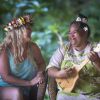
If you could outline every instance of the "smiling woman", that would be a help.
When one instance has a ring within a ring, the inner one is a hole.
[[[35,43],[31,42],[31,33],[32,31],[30,25],[32,23],[31,16],[27,15],[24,16],[13,20],[11,22],[6,25],[4,29],[5,29],[7,35],[6,36],[4,40],[0,46],[0,85],[0,100],[4,100],[8,99],[13,100],[31,100],[29,96],[30,96],[32,90],[34,92],[32,95],[34,99],[37,100],[39,97],[39,100],[43,100],[45,92],[45,77],[44,73],[45,69],[45,63],[43,58],[41,54],[41,52],[39,48]],[[38,90],[37,83],[39,86],[39,88]],[[40,87],[41,85],[42,87],[41,89]],[[39,90],[40,89],[42,90]]]
[[[83,49],[82,47],[83,50],[84,46],[86,46],[88,41],[87,41],[90,35],[90,30],[89,26],[85,23],[80,21],[77,21],[77,18],[75,22],[74,20],[70,25],[69,34],[69,39],[71,44],[71,46],[72,44],[76,49],[78,45],[78,47],[81,45],[83,45]],[[75,46],[74,46],[74,45],[75,45]]]
[[[51,58],[49,63],[47,67],[48,75],[56,79],[58,90],[57,96],[57,100],[99,100],[100,98],[100,81],[96,81],[100,79],[100,49],[99,52],[95,52],[94,49],[95,48],[100,44],[98,43],[95,44],[95,45],[88,40],[90,35],[90,29],[86,22],[87,22],[84,16],[78,16],[78,18],[72,22],[71,23],[69,27],[69,42],[65,42],[65,44],[61,45],[55,52]],[[52,90],[53,92],[51,93],[55,94],[53,93],[54,88],[53,89],[51,85],[50,90]]]

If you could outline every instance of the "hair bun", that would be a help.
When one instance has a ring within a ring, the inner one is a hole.
[[[80,21],[84,23],[87,23],[88,19],[85,15],[81,14],[78,14],[77,19],[76,17],[76,21]]]

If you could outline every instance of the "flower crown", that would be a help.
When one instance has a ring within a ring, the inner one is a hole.
[[[84,23],[87,23],[88,19],[87,17],[80,13],[79,13],[76,19],[76,21],[80,21]]]
[[[30,23],[32,23],[32,17],[29,15],[25,15],[25,16],[17,18],[18,19],[14,19],[5,26],[4,29],[5,31],[9,31],[15,29],[13,28],[17,28],[23,25]]]
[[[80,22],[87,23],[88,20],[87,17],[81,14],[80,13],[76,19],[77,23],[79,21]],[[84,27],[83,28],[84,31],[88,31],[88,27],[86,26]]]
[[[84,23],[87,23],[87,19],[85,18],[78,17],[77,16],[76,21],[80,21]]]

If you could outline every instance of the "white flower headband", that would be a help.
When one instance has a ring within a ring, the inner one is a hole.
[[[87,19],[85,18],[78,17],[77,16],[76,21],[79,21],[85,23],[87,22]],[[84,31],[88,31],[88,27],[86,26],[84,27],[83,28]]]
[[[80,17],[77,17],[76,21],[82,21]]]

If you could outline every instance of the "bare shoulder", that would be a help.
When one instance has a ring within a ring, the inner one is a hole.
[[[31,41],[31,45],[34,52],[40,52],[40,48],[39,47],[36,43],[32,42]]]
[[[0,52],[0,74],[4,74],[8,72],[8,68],[9,64],[8,59],[7,51],[8,50],[4,49]]]
[[[7,49],[6,48],[2,49],[2,51],[0,53],[0,63],[3,63],[8,64],[8,56]]]
[[[7,52],[6,48],[3,48],[0,52],[0,58],[5,57],[7,56]]]
[[[31,42],[33,48],[40,48],[38,46],[35,42]]]

